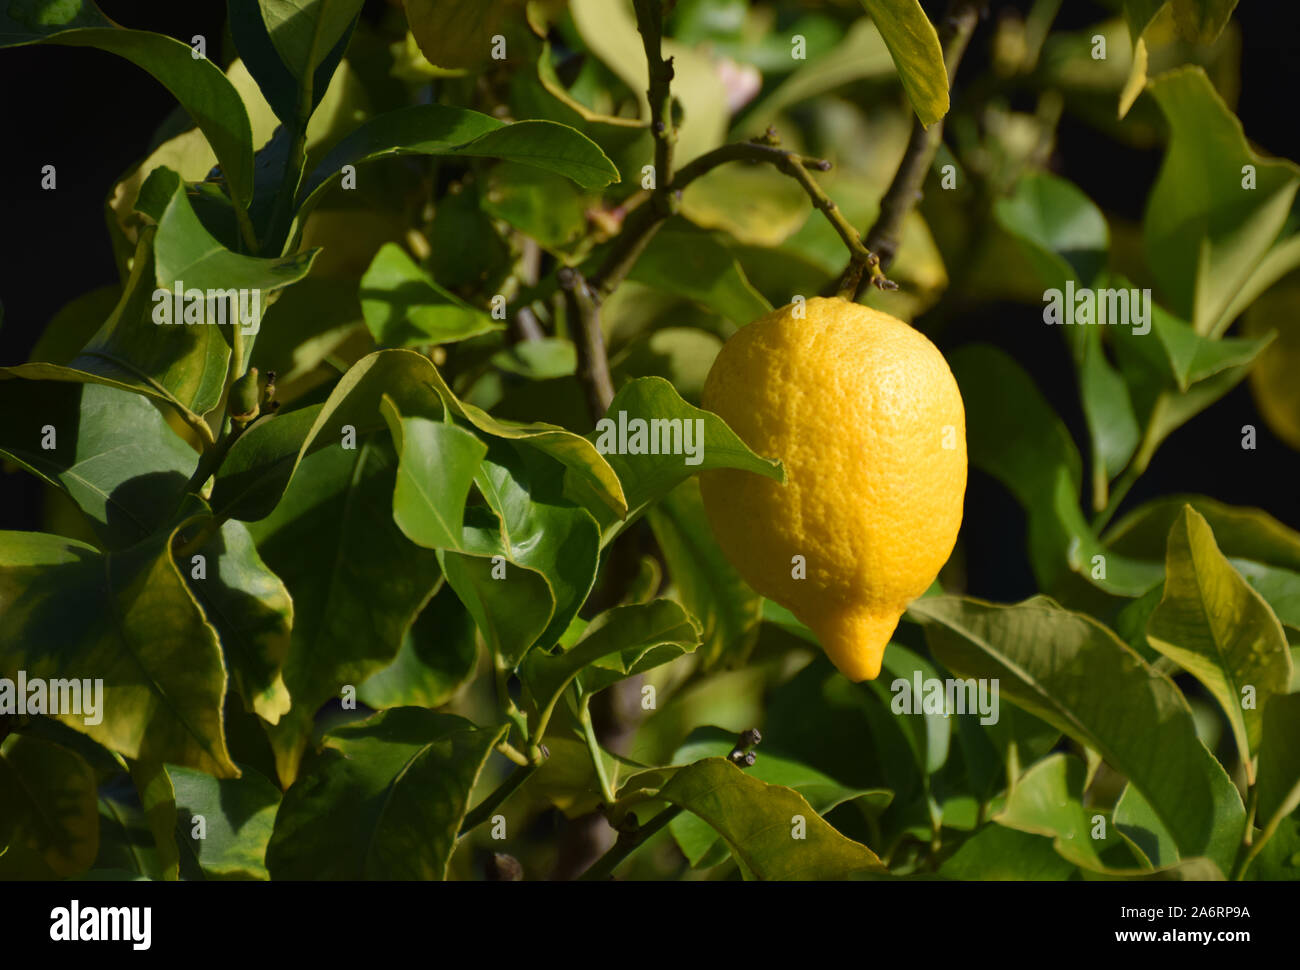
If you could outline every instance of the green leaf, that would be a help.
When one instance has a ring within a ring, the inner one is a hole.
[[[293,782],[319,706],[345,686],[357,686],[394,660],[414,619],[436,589],[439,573],[435,554],[409,542],[394,523],[391,511],[397,460],[385,439],[360,437],[353,450],[334,445],[309,456],[273,514],[249,527],[265,563],[283,580],[293,600],[295,620],[283,677],[292,699],[292,709],[268,730],[282,783]]]
[[[1174,18],[1180,31],[1190,42],[1198,44],[1210,44],[1215,41],[1226,25],[1239,0],[1171,0]]]
[[[358,689],[358,699],[372,708],[381,709],[404,706],[436,708],[448,702],[474,675],[477,669],[478,653],[475,623],[449,585],[444,585],[417,617],[404,639],[400,650],[392,663],[367,679]]]
[[[222,396],[230,351],[217,325],[159,327],[152,322],[155,288],[154,229],[142,230],[126,285],[114,311],[91,340],[67,366],[35,362],[2,369],[1,373],[28,379],[107,384],[155,398],[173,406],[192,427],[198,424],[199,416],[214,408]]]
[[[423,53],[430,63],[442,68],[478,68],[492,57],[493,40],[511,15],[521,15],[523,4],[518,0],[402,0],[410,29]]]
[[[1168,0],[1123,0],[1124,13],[1129,29],[1133,44],[1136,45],[1146,28]]]
[[[254,423],[234,442],[215,478],[209,504],[217,515],[249,521],[261,520],[277,506],[310,443],[325,444],[325,439],[312,435],[312,431],[324,410],[321,404],[278,413]]]
[[[676,594],[686,608],[702,625],[701,660],[707,668],[725,658],[743,660],[753,646],[762,614],[763,599],[748,586],[728,561],[713,537],[704,509],[698,483],[688,478],[648,511],[648,519],[675,587]]]
[[[812,211],[806,193],[796,181],[772,166],[760,164],[730,164],[706,173],[692,181],[682,193],[680,213],[694,225],[709,230],[720,230],[743,245],[774,247],[782,245],[808,221]],[[692,263],[678,255],[678,264],[689,273]],[[745,289],[752,289],[746,279]],[[748,322],[752,315],[739,323]],[[702,273],[699,278],[708,280]]]
[[[889,679],[879,678],[866,686],[875,693],[881,702],[881,710],[888,708],[895,719],[919,769],[925,777],[941,770],[948,758],[956,710],[948,710],[945,696],[940,710],[932,711],[924,693],[918,697],[914,691],[918,674],[923,685],[941,682],[940,673],[922,656],[898,644],[891,644],[881,667]],[[901,698],[910,701],[911,710],[900,711],[893,703]]]
[[[1079,574],[1098,587],[1118,596],[1138,596],[1161,580],[1161,567],[1120,556],[1102,546],[1086,521],[1079,504],[1082,462],[1069,433],[1025,372],[1005,352],[984,344],[965,346],[950,356],[950,364],[961,389],[967,417],[967,445],[971,463],[1004,483],[1028,513],[1030,559],[1041,588],[1053,588],[1067,569]],[[1006,435],[1005,415],[1019,414],[1017,434]]]
[[[688,226],[673,223],[658,232],[637,260],[629,279],[693,300],[742,326],[771,311],[772,307],[747,279],[735,256],[711,234]]]
[[[383,406],[401,456],[393,505],[395,522],[413,542],[436,551],[448,582],[470,611],[492,650],[513,664],[540,638],[558,637],[594,582],[598,534],[594,521],[585,511],[569,506],[534,504],[519,456],[506,441],[493,441],[496,461],[483,462],[490,450],[473,434],[452,424],[401,416],[386,398]],[[466,520],[464,503],[475,480],[492,509],[475,508]]]
[[[319,248],[274,258],[260,258],[232,252],[211,235],[194,212],[183,180],[171,168],[159,167],[150,174],[141,188],[137,208],[152,218],[158,226],[154,242],[155,274],[158,287],[168,290],[182,282],[187,293],[192,289],[225,291],[233,288],[260,292],[259,310],[266,307],[268,293],[297,282],[307,276]],[[251,325],[254,333],[260,322],[260,315]],[[170,322],[173,326],[181,322],[173,317]]]
[[[514,162],[507,162],[491,167],[482,198],[483,211],[506,222],[534,240],[547,251],[561,251],[579,242],[587,227],[586,211],[592,200],[569,180],[560,175]]]
[[[1250,149],[1240,123],[1220,98],[1200,66],[1173,70],[1153,79],[1148,86],[1171,127],[1170,145],[1156,183],[1148,197],[1144,228],[1147,257],[1153,273],[1176,315],[1191,321],[1198,335],[1218,334],[1226,310],[1279,237],[1300,183],[1300,171],[1294,163],[1264,159]],[[1257,187],[1245,189],[1243,166],[1254,166]]]
[[[1051,839],[995,824],[986,826],[964,842],[958,850],[940,866],[939,873],[942,877],[960,880],[1044,880],[1057,881],[1066,879],[1074,870],[1074,864],[1055,851]]]
[[[0,745],[0,788],[6,795],[0,802],[0,846],[7,847],[0,855],[0,877],[8,879],[65,878],[81,874],[92,866],[99,851],[99,830],[95,776],[89,765],[76,753],[49,741],[13,734]]]
[[[362,0],[258,0],[268,36],[286,67],[298,78],[315,74],[316,69],[326,58],[333,47],[349,33],[363,5]]]
[[[182,563],[190,590],[202,607],[207,620],[217,630],[232,685],[239,693],[246,708],[273,725],[291,708],[291,699],[281,673],[290,651],[294,621],[294,605],[286,585],[263,561],[246,526],[234,520],[223,523],[220,532],[198,550],[205,559],[203,577],[198,579],[190,563]],[[188,526],[195,527],[202,519],[193,519]]]
[[[466,109],[431,103],[402,108],[373,117],[340,141],[305,179],[300,195],[299,221],[320,198],[344,165],[356,165],[382,157],[409,154],[436,155],[507,159],[562,175],[584,188],[601,188],[619,179],[617,169],[596,144],[573,128],[550,121],[523,121],[507,125],[487,115]]]
[[[778,785],[798,792],[821,817],[845,802],[861,800],[864,809],[876,814],[884,810],[892,799],[892,793],[884,790],[851,788],[798,761],[776,754],[764,748],[759,752],[756,764],[745,770],[748,776],[771,785]],[[696,815],[685,813],[673,819],[669,826],[674,838],[693,867],[716,857],[720,836]],[[672,756],[672,764],[689,765],[709,757],[725,758],[733,747],[736,739],[734,734],[718,728],[707,727],[696,730]],[[730,853],[725,846],[721,846],[724,857]]]
[[[1168,535],[1182,515],[1185,506],[1190,506],[1207,521],[1224,555],[1275,565],[1291,571],[1300,571],[1300,534],[1260,509],[1235,507],[1204,496],[1184,494],[1158,498],[1142,505],[1112,525],[1104,537],[1107,545],[1124,555],[1147,559],[1164,559]]]
[[[189,45],[162,34],[121,28],[104,16],[93,3],[82,0],[63,0],[54,4],[45,0],[14,0],[0,16],[0,48],[47,42],[61,45],[98,48],[127,59],[153,76],[173,95],[206,136],[219,161],[232,197],[245,208],[252,199],[254,182],[253,145],[248,116],[238,92],[215,63],[202,56],[197,58]]]
[[[712,827],[726,841],[748,880],[836,880],[886,871],[871,849],[844,836],[828,824],[800,793],[790,788],[765,782],[747,774],[725,759],[714,757],[675,770],[656,797],[685,809]],[[802,837],[796,838],[796,825],[802,829]]]
[[[494,440],[475,480],[499,524],[466,530],[464,550],[504,556],[506,560],[542,575],[555,608],[538,641],[547,648],[563,634],[594,586],[599,556],[600,530],[591,514],[562,498],[564,466],[541,454],[500,439]],[[522,651],[508,651],[509,658],[521,657]]]
[[[1107,360],[1103,349],[1101,331],[1090,327],[1083,330],[1082,346],[1076,358],[1083,406],[1093,447],[1094,494],[1102,494],[1099,474],[1105,476],[1106,481],[1113,480],[1123,471],[1139,445],[1141,434],[1127,385],[1119,371]]]
[[[1198,679],[1218,701],[1229,722],[1249,780],[1254,781],[1254,763],[1262,735],[1264,710],[1272,696],[1287,693],[1292,671],[1291,659],[1282,626],[1262,597],[1232,567],[1216,545],[1210,526],[1196,511],[1187,506],[1169,534],[1164,595],[1148,622],[1147,635],[1150,645]]]
[[[960,676],[998,679],[1001,696],[1097,751],[1108,764],[1138,787],[1174,838],[1184,857],[1208,856],[1227,871],[1244,823],[1244,806],[1223,769],[1198,739],[1188,703],[1170,680],[1156,672],[1106,628],[1086,615],[1068,612],[1042,596],[1005,607],[947,596],[917,599],[908,610],[926,622],[927,639],[937,659]]]
[[[719,416],[685,403],[670,383],[656,376],[632,381],[617,392],[607,411],[607,415],[586,437],[606,459],[617,475],[627,502],[627,517],[622,523],[604,522],[606,544],[625,526],[692,474],[715,468],[736,468],[752,471],[783,483],[784,473],[779,462],[756,456]],[[686,429],[691,431],[691,453],[686,453]],[[638,419],[645,428],[639,440],[635,434]],[[680,420],[681,436],[675,435]]]
[[[303,459],[316,450],[342,441],[349,426],[358,437],[386,427],[380,408],[381,399],[388,394],[401,412],[417,415],[440,414],[443,407],[488,435],[519,441],[548,454],[575,471],[595,498],[620,514],[624,501],[616,475],[589,442],[562,428],[544,424],[522,425],[498,421],[482,410],[459,401],[428,358],[408,350],[385,350],[368,355],[352,367],[337,384],[322,408],[287,413],[253,425],[231,449],[214,486],[211,504],[215,511],[249,520],[262,518],[272,510]]]
[[[923,125],[927,127],[941,119],[949,109],[948,83],[943,54],[936,32],[924,12],[918,0],[861,0],[879,29],[897,68],[904,90]]]
[[[97,809],[100,834],[100,845],[92,873],[111,872],[117,874],[113,878],[160,880],[164,878],[163,867],[159,860],[156,840],[128,782],[125,787],[129,795],[117,784],[113,784],[100,792]]]
[[[1291,377],[1300,369],[1300,314],[1296,311],[1300,303],[1300,277],[1290,276],[1282,283],[1267,290],[1250,304],[1244,316],[1242,329],[1247,336],[1258,338],[1275,331],[1277,337],[1262,353],[1250,373],[1250,383],[1254,402],[1270,429],[1293,449],[1300,450],[1300,384]]]
[[[1127,784],[1114,808],[1113,825],[1147,867],[1159,869],[1175,865],[1179,859],[1179,852],[1174,839],[1156,812],[1135,786]]]
[[[769,94],[765,94],[753,107],[747,110],[731,134],[733,138],[758,134],[792,106],[830,92],[862,79],[876,79],[892,75],[895,69],[891,54],[877,26],[871,19],[864,17],[853,23],[846,32],[836,31],[834,37],[843,39],[831,50],[824,52],[816,51]],[[787,43],[784,55],[788,60],[790,50]]]
[[[1258,788],[1257,817],[1267,830],[1300,808],[1300,752],[1295,743],[1300,734],[1300,694],[1289,694],[1272,698],[1264,709],[1261,750],[1257,780]]]
[[[659,598],[647,604],[616,607],[601,614],[591,621],[579,640],[567,651],[557,654],[534,651],[526,657],[520,669],[520,677],[528,690],[533,710],[545,716],[554,706],[570,683],[592,665],[604,661],[588,683],[584,682],[584,690],[589,693],[612,682],[607,672],[621,673],[632,669],[650,652],[663,647],[675,649],[675,655],[692,652],[699,643],[699,629],[677,603]]]
[[[454,425],[419,416],[403,416],[390,397],[384,396],[381,406],[399,456],[399,465],[392,505],[394,521],[411,541],[430,549],[461,548],[465,504],[479,467],[488,449],[475,435]]]
[[[130,759],[187,765],[224,778],[239,774],[227,753],[221,720],[226,681],[217,634],[194,599],[170,554],[173,533],[162,532],[121,553],[101,554],[85,544],[45,534],[0,532],[0,613],[6,617],[0,632],[0,674],[13,679],[21,669],[34,679],[102,679],[102,695],[93,717],[83,695],[81,713],[59,713],[56,719]]]
[[[1081,800],[1086,786],[1086,766],[1080,758],[1064,754],[1053,754],[1029,768],[1008,793],[1003,809],[993,819],[1003,826],[1032,834],[1050,837],[1058,854],[1075,865],[1099,871],[1107,869],[1100,852],[1119,843],[1108,821],[1103,825],[1104,838],[1094,839],[1096,808],[1085,808]]]
[[[241,58],[275,115],[288,126],[295,126],[299,121],[301,86],[282,59],[270,37],[259,0],[227,0],[230,33]],[[311,91],[311,113],[320,104],[341,61],[350,37],[350,31],[345,30],[315,70]]]
[[[520,342],[495,353],[491,359],[493,364],[505,371],[536,381],[542,381],[574,375],[576,368],[576,348],[572,342],[564,338],[543,337]]]
[[[463,718],[412,708],[397,708],[327,733],[324,750],[301,780],[286,793],[265,858],[273,879],[422,880],[445,878],[473,787],[491,751],[506,733],[505,726],[482,730]]]
[[[360,300],[367,327],[379,346],[406,347],[453,342],[505,328],[486,313],[469,305],[440,287],[420,269],[397,243],[385,243],[375,256],[361,281]]]
[[[188,878],[247,880],[264,880],[269,878],[264,861],[282,794],[270,781],[248,767],[242,767],[240,779],[218,779],[206,774],[177,766],[166,766],[175,791],[176,839],[182,850],[182,870]],[[202,836],[195,835],[201,818]]]
[[[7,418],[0,425],[0,452],[68,495],[90,519],[105,547],[115,549],[130,545],[166,525],[198,460],[194,451],[173,432],[155,406],[143,397],[110,386],[52,381],[0,380],[0,410]],[[53,428],[53,448],[43,448],[46,427]]]
[[[144,818],[154,837],[159,878],[173,882],[179,878],[179,852],[176,839],[176,812],[175,793],[171,780],[162,764],[155,761],[132,761],[129,766],[129,773],[138,795]]]
[[[1047,287],[1062,288],[1069,279],[1084,287],[1093,286],[1105,268],[1109,246],[1109,234],[1105,217],[1086,195],[1071,182],[1046,172],[1030,171],[1020,177],[1011,195],[994,202],[994,213],[999,223],[1021,242],[1042,283]]]
[[[1232,566],[1266,602],[1283,626],[1300,632],[1300,573],[1263,565],[1245,559],[1228,559]]]

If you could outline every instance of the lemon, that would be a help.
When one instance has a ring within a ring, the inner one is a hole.
[[[814,631],[835,666],[854,682],[879,675],[884,651],[907,604],[926,590],[952,552],[961,522],[967,473],[964,409],[957,383],[941,353],[924,335],[890,315],[840,299],[816,298],[773,311],[738,331],[724,344],[704,384],[702,405],[722,417],[755,453],[783,461],[786,484],[734,468],[703,472],[700,486],[711,526],[727,558],[756,591],[786,607]]]

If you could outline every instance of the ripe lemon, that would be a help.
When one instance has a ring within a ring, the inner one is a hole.
[[[956,381],[941,353],[924,335],[890,315],[840,299],[815,298],[771,312],[735,333],[720,351],[704,384],[702,406],[720,415],[755,453],[784,462],[786,485],[740,469],[711,470],[700,475],[705,509],[724,553],[754,590],[786,607],[815,632],[836,667],[854,682],[877,677],[887,644],[907,604],[927,589],[952,551],[961,522],[967,473],[964,408]]]

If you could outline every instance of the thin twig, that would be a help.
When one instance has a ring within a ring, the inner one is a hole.
[[[882,271],[888,270],[898,250],[903,220],[921,198],[921,189],[942,141],[944,120],[935,121],[928,129],[915,117],[908,145],[896,174],[881,201],[878,217],[866,235],[865,248],[878,255]],[[950,0],[947,12],[939,26],[938,32],[950,85],[981,13],[988,0]],[[859,280],[855,287],[854,298],[860,296],[867,282]],[[846,279],[853,272],[851,266],[845,273]]]
[[[491,793],[478,805],[465,816],[458,834],[463,836],[488,819],[540,766],[532,763],[516,766],[515,770]]]
[[[566,312],[570,335],[577,352],[577,376],[585,391],[589,410],[594,421],[599,421],[606,413],[614,395],[600,317],[599,306],[588,283],[577,270],[571,267],[564,267],[558,272],[557,277],[565,298]]]

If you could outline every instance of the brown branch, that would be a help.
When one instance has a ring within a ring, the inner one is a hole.
[[[878,217],[866,236],[865,247],[879,257],[881,270],[888,270],[899,247],[902,224],[906,216],[921,198],[921,189],[942,141],[943,123],[942,118],[927,128],[915,117],[909,142],[898,170],[881,201]],[[947,12],[938,29],[938,33],[950,86],[978,19],[987,5],[987,0],[950,0]],[[853,286],[853,299],[859,298],[866,282],[860,280]],[[842,290],[847,288],[853,268],[846,270]]]

